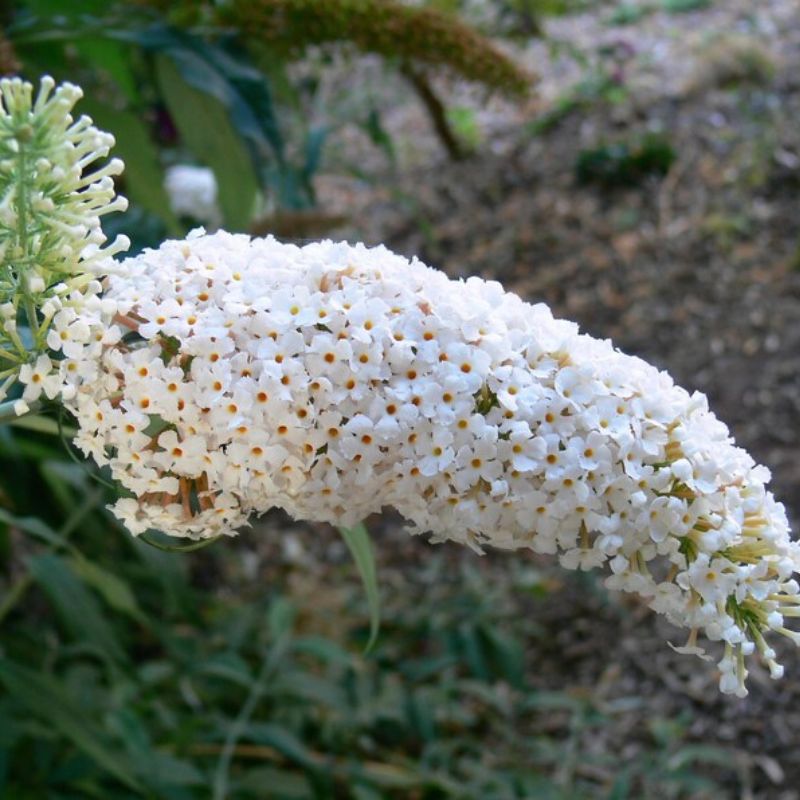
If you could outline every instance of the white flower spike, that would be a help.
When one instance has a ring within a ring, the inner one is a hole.
[[[653,609],[690,633],[682,652],[704,655],[697,634],[724,643],[720,684],[722,691],[745,695],[745,656],[757,649],[776,678],[782,671],[763,636],[771,631],[799,640],[785,620],[800,615],[799,548],[790,538],[785,510],[765,488],[770,473],[734,444],[701,395],[678,388],[667,374],[580,332],[576,327],[478,277],[461,282],[381,248],[323,242],[299,248],[268,239],[201,231],[126,261],[76,313],[64,308],[55,314],[51,344],[67,356],[57,363],[67,404],[79,421],[78,446],[110,470],[132,496],[117,502],[113,509],[135,535],[151,528],[194,539],[233,533],[253,515],[279,506],[296,518],[349,526],[388,505],[397,509],[417,532],[470,545],[556,553],[568,569],[610,568],[609,586],[642,595]]]

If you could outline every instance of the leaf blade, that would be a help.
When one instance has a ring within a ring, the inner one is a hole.
[[[377,581],[377,573],[374,553],[369,535],[365,525],[362,523],[352,528],[338,528],[353,557],[359,572],[364,587],[369,610],[370,624],[370,636],[364,652],[369,653],[376,642],[380,626],[380,602]]]
[[[85,713],[76,707],[66,688],[53,678],[15,663],[5,658],[0,658],[0,679],[10,694],[33,714],[55,728],[88,756],[99,766],[129,788],[141,792],[143,787],[122,755],[107,747],[103,740],[103,733],[88,722]]]
[[[258,188],[255,166],[248,150],[241,137],[232,125],[225,105],[214,96],[197,88],[185,78],[186,69],[195,69],[201,77],[208,73],[208,79],[222,80],[211,67],[189,52],[182,51],[178,54],[170,50],[169,55],[159,53],[156,57],[156,71],[160,88],[171,115],[183,139],[198,159],[212,169],[217,180],[219,202],[226,227],[238,230],[247,229],[254,210]]]

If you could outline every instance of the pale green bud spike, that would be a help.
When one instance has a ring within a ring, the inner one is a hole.
[[[0,307],[14,310],[9,319],[15,323],[0,330],[0,402],[11,389],[22,365],[34,362],[46,349],[46,338],[52,314],[44,312],[42,307],[52,308],[54,298],[60,303],[77,304],[96,276],[113,270],[113,257],[129,248],[127,237],[119,236],[107,246],[100,219],[106,214],[127,209],[127,200],[115,194],[113,177],[123,171],[123,162],[116,158],[93,170],[95,163],[107,157],[115,137],[96,128],[89,116],[72,117],[72,111],[83,93],[80,88],[67,82],[58,86],[50,76],[44,76],[36,93],[32,84],[17,78],[0,79]]]

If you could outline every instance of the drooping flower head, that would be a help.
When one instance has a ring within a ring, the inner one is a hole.
[[[0,80],[0,313],[3,325],[0,335],[0,401],[18,377],[26,386],[19,412],[41,394],[43,386],[52,398],[52,387],[40,379],[53,368],[44,352],[53,316],[60,309],[70,308],[75,315],[88,286],[113,266],[113,256],[129,247],[127,237],[121,236],[105,248],[101,219],[105,214],[127,208],[127,200],[115,196],[113,177],[122,171],[122,162],[116,158],[92,172],[88,171],[95,162],[106,157],[114,143],[114,137],[95,128],[88,116],[74,120],[70,113],[83,92],[68,82],[56,88],[51,77],[44,77],[35,98],[33,85],[18,78]]]
[[[576,327],[478,277],[461,282],[384,249],[323,242],[299,248],[273,240],[199,232],[124,262],[110,279],[102,302],[87,304],[77,319],[92,332],[61,361],[59,376],[79,425],[77,445],[109,469],[130,494],[113,507],[134,535],[153,527],[176,536],[200,538],[233,533],[253,515],[278,506],[296,518],[348,526],[385,507],[395,507],[409,522],[412,531],[469,545],[556,554],[567,568],[609,567],[609,586],[642,595],[653,609],[690,632],[684,651],[698,653],[697,634],[722,642],[721,690],[745,694],[745,657],[757,649],[776,678],[783,672],[763,635],[773,631],[798,639],[783,620],[798,615],[798,545],[790,540],[785,510],[765,488],[770,473],[733,444],[724,425],[709,412],[705,396],[678,388],[667,374],[580,332]]]

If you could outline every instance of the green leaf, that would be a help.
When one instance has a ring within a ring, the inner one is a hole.
[[[296,638],[293,643],[293,651],[309,655],[325,664],[332,664],[348,668],[353,666],[354,658],[352,653],[329,639],[319,636],[310,635],[310,636]]]
[[[159,53],[156,57],[156,71],[161,91],[170,113],[184,141],[197,158],[213,170],[218,183],[219,201],[226,227],[236,230],[246,229],[252,218],[258,189],[255,166],[242,139],[232,125],[225,105],[214,97],[189,85],[171,57]]]
[[[296,698],[318,707],[326,707],[347,714],[349,707],[347,695],[341,687],[332,682],[306,671],[287,671],[276,678],[268,687],[268,694],[283,700]]]
[[[247,62],[235,57],[221,46],[187,32],[157,23],[143,31],[119,30],[109,34],[126,41],[134,41],[149,51],[170,55],[184,80],[192,87],[216,99],[227,108],[229,119],[241,136],[249,142],[257,159],[264,160],[272,157],[281,165],[284,159],[284,144],[273,105],[271,89],[264,73]]]
[[[198,667],[198,674],[214,676],[239,685],[246,689],[252,689],[254,679],[246,661],[234,653],[215,653],[203,661]]]
[[[0,522],[19,529],[44,542],[56,547],[67,547],[69,546],[65,539],[42,520],[35,517],[18,517],[5,510],[0,508]]]
[[[85,558],[70,559],[69,564],[73,571],[87,584],[96,590],[114,610],[124,613],[143,624],[147,622],[146,618],[138,604],[134,595],[127,583],[113,573],[108,571],[97,564]]]
[[[247,790],[255,797],[265,797],[265,787],[269,787],[269,796],[279,800],[307,800],[314,795],[308,781],[304,775],[287,770],[270,767],[261,767],[249,770],[238,781],[239,789]]]
[[[137,98],[138,94],[135,77],[131,68],[129,50],[119,43],[108,39],[75,37],[74,45],[83,58],[93,70],[107,74],[130,102],[134,102]]]
[[[268,627],[271,638],[277,642],[286,639],[291,633],[296,614],[295,608],[290,601],[284,598],[278,597],[272,601],[269,608],[267,618]]]
[[[126,661],[126,654],[117,640],[113,630],[104,616],[95,598],[78,578],[67,560],[59,556],[47,554],[29,559],[29,567],[34,579],[47,594],[66,627],[77,640],[93,643],[101,654],[120,663]]]
[[[182,227],[172,211],[164,185],[164,175],[157,148],[152,142],[147,128],[135,112],[112,108],[106,103],[88,98],[81,102],[81,109],[91,116],[99,128],[111,132],[117,141],[113,153],[126,161],[124,176],[126,191],[132,201],[161,218],[170,232],[175,235],[182,233]]]
[[[370,622],[370,636],[364,652],[369,652],[375,644],[380,626],[380,605],[375,558],[368,532],[363,523],[351,528],[338,528],[348,547],[359,571],[365,591],[369,610]]]
[[[312,770],[321,767],[321,761],[319,756],[305,746],[299,738],[288,729],[274,723],[252,723],[247,726],[245,736],[248,740],[258,744],[271,746],[288,759],[308,769]]]
[[[396,165],[397,156],[393,140],[388,132],[383,125],[379,112],[376,108],[372,108],[363,122],[361,126],[367,134],[372,142],[383,151],[389,160],[392,166]]]
[[[20,417],[16,420],[12,420],[9,424],[15,427],[41,433],[49,434],[59,436],[59,428],[57,420],[46,416],[32,414]],[[77,428],[66,427],[63,429],[66,435],[72,437],[77,433]]]
[[[3,658],[0,662],[0,679],[11,696],[32,714],[57,731],[90,757],[98,766],[116,778],[130,789],[142,791],[143,787],[134,774],[125,757],[107,746],[105,733],[90,723],[84,709],[77,707],[64,686],[53,677],[27,668]]]

